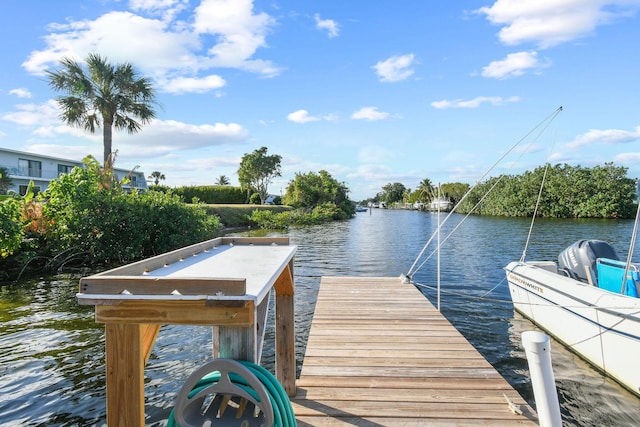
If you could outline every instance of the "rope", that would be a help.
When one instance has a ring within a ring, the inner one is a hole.
[[[463,299],[477,301],[482,301],[509,304],[513,304],[512,299],[496,298],[490,298],[486,296],[490,294],[506,282],[506,277],[490,290],[479,296],[469,295],[468,293],[446,290],[441,290],[441,293],[462,298]],[[431,291],[437,291],[437,286],[412,281],[411,283],[418,288],[422,288]],[[613,309],[617,310],[627,308],[629,306],[611,305],[603,305],[597,304],[598,309]],[[521,302],[518,304],[535,307],[549,307],[548,303]],[[577,309],[584,308],[584,305],[559,305],[554,308],[560,308]],[[626,316],[631,316],[640,315],[640,311],[627,314]],[[458,304],[464,304],[462,301]],[[590,308],[595,308],[595,304],[594,306]]]
[[[266,369],[258,365],[248,361],[237,361],[247,368],[259,379],[267,392],[270,399],[274,414],[274,422],[272,427],[296,427],[297,424],[290,400],[285,390],[276,378]],[[199,380],[189,394],[190,398],[205,388],[219,381],[221,377],[220,371],[213,371]],[[257,400],[260,399],[255,391],[243,377],[234,373],[230,373],[229,377],[234,384],[240,387],[249,393]],[[174,418],[174,410],[172,409],[167,423],[167,427],[179,427]]]

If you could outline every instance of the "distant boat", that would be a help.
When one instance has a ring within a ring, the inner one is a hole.
[[[446,212],[450,211],[453,207],[453,201],[452,203],[449,199],[442,197],[437,197],[431,201],[429,205],[429,209],[432,211],[437,211]]]
[[[357,213],[358,212],[365,212],[369,210],[368,208],[363,206],[357,205],[355,209]]]
[[[598,240],[581,240],[568,247],[560,254],[558,263],[551,261],[522,261],[509,263],[505,268],[509,289],[515,310],[528,318],[605,374],[616,380],[631,391],[640,396],[640,305],[640,283],[639,274],[640,264],[630,262],[637,231],[637,217],[627,263],[619,260],[615,250],[606,242]]]

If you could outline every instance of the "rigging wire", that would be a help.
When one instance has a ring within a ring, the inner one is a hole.
[[[431,236],[425,244],[406,274],[405,276],[410,280],[415,273],[420,269],[433,254],[433,252],[421,263],[418,269],[416,266],[437,234],[437,232],[447,221],[456,210],[457,206],[465,200],[475,187],[477,187],[488,174],[509,154],[526,139],[539,128],[542,126],[544,127],[538,135],[539,138],[542,133],[551,123],[560,112],[563,111],[563,107],[560,106],[537,124],[510,148],[495,162],[491,166],[462,197],[449,213],[445,217],[443,221],[438,225],[438,229]],[[470,213],[476,208],[489,192],[487,192],[462,221],[467,218]],[[445,241],[452,234],[450,233],[446,236]],[[459,223],[453,230],[457,229],[461,223]],[[491,188],[492,189],[497,185],[497,181]]]
[[[442,293],[453,296],[457,296],[467,300],[482,301],[495,302],[508,304],[512,304],[512,299],[496,298],[489,298],[485,296],[492,292],[505,282],[503,279],[499,284],[495,286],[490,290],[479,296],[474,296],[467,293],[459,292],[448,290],[441,290]],[[438,290],[435,286],[417,282],[411,282],[414,286],[432,291]],[[598,305],[597,310],[608,309],[619,309],[628,308],[628,306],[624,306],[610,305],[611,306]],[[562,309],[585,309],[584,305],[564,305],[555,307]],[[520,304],[534,307],[539,306],[549,308],[548,304],[544,303],[520,302]],[[635,317],[635,315],[640,315],[640,312],[635,312],[624,315],[627,317]],[[596,307],[594,306],[590,308],[596,309]]]
[[[542,195],[545,185],[548,172],[551,164],[547,161],[541,182],[537,199],[528,233],[527,237],[520,260],[520,262],[524,262],[528,248],[533,229],[534,224],[536,219]],[[554,145],[555,147],[555,141],[550,150],[550,154],[553,150]]]

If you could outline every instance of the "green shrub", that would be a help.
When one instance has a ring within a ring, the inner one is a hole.
[[[207,204],[242,204],[246,203],[246,195],[245,191],[238,187],[230,186],[185,186],[172,189],[173,193],[181,197],[183,201],[188,203],[192,201],[194,197],[200,201]]]
[[[258,225],[259,228],[268,229],[287,229],[291,223],[291,217],[294,212],[282,212],[276,213],[270,210],[263,210],[255,209],[250,217],[251,221]]]
[[[259,194],[258,193],[254,193],[250,196],[249,203],[255,205],[260,205],[261,203],[261,199]]]
[[[0,201],[0,258],[5,258],[11,255],[20,248],[24,234],[24,228],[22,220],[23,204],[21,199],[11,197]]]
[[[327,202],[317,206],[310,211],[299,209],[281,212],[276,212],[271,210],[259,209],[253,211],[250,218],[258,227],[268,229],[285,229],[293,225],[297,226],[321,224],[329,221],[347,219],[351,216],[331,202]]]
[[[103,176],[94,163],[84,168],[75,168],[69,173],[52,182],[45,193],[47,201],[43,206],[43,215],[50,224],[46,236],[46,251],[52,256],[62,253],[88,255],[92,263],[109,262],[125,262],[164,252],[214,237],[219,227],[218,218],[207,215],[203,207],[185,205],[177,195],[152,191],[147,193],[125,193],[118,185],[104,189]]]

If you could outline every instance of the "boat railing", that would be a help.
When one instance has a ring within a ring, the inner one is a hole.
[[[599,258],[596,260],[597,268],[597,279],[598,287],[608,291],[638,298],[640,294],[640,277],[639,272],[640,268],[640,264],[632,263],[629,265],[626,282],[622,290],[623,276],[625,274],[626,262],[605,258]]]

